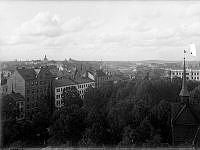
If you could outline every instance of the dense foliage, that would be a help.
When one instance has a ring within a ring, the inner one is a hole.
[[[179,94],[181,87],[181,79],[177,78],[172,80],[168,79],[154,78],[150,79],[146,78],[144,79],[135,79],[130,81],[120,82],[116,84],[108,84],[99,89],[89,88],[85,96],[84,100],[80,99],[76,89],[67,90],[63,92],[63,96],[62,101],[64,106],[54,111],[54,112],[49,118],[49,113],[44,104],[35,116],[32,122],[22,122],[18,123],[14,120],[8,120],[3,123],[3,138],[5,138],[4,145],[16,144],[20,145],[35,144],[54,146],[127,146],[161,146],[164,144],[171,144],[170,111],[172,102],[180,101]],[[200,96],[199,82],[190,81],[188,84],[188,88],[191,93],[191,100],[197,100]]]

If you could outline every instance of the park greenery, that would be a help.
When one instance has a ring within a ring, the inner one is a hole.
[[[24,147],[40,147],[44,146],[61,147],[111,147],[123,147],[164,146],[171,145],[172,140],[170,123],[171,117],[171,103],[180,102],[179,92],[180,92],[182,82],[180,78],[169,79],[167,78],[153,78],[149,79],[148,77],[141,79],[134,79],[127,81],[118,82],[117,84],[109,83],[98,89],[89,87],[84,99],[82,100],[76,90],[77,89],[71,89],[64,91],[62,100],[64,105],[60,108],[51,113],[47,106],[48,100],[39,103],[38,112],[34,114],[32,121],[16,121],[14,116],[2,122],[2,142],[3,146],[15,147],[19,146]],[[200,83],[196,81],[187,81],[188,89],[191,94],[190,99],[197,102],[200,97]],[[4,109],[13,110],[6,107]]]

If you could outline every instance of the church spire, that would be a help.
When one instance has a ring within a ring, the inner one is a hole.
[[[183,71],[182,84],[182,88],[179,95],[182,99],[183,102],[188,102],[189,98],[189,94],[186,83],[186,75],[185,60],[185,56],[184,58]]]

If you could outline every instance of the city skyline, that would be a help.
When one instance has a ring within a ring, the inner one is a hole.
[[[200,42],[198,41],[200,34],[200,2],[194,1],[183,1],[179,2],[175,1],[150,1],[152,2],[127,1],[123,2],[119,1],[97,1],[93,2],[89,1],[36,1],[15,1],[0,1],[0,60],[23,60],[42,59],[46,53],[49,59],[63,60],[71,58],[79,60],[98,61],[103,60],[108,61],[121,60],[125,61],[146,60],[181,60],[183,57],[183,50],[188,49],[191,42],[195,43],[197,48],[197,57],[188,56],[187,60],[198,60],[199,56],[198,48],[200,47]]]

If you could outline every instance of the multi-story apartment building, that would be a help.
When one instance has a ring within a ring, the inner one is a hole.
[[[47,99],[49,100],[49,104],[52,105],[52,103],[51,99],[52,93],[51,88],[52,90],[52,84],[53,78],[51,73],[48,68],[49,67],[42,67],[39,69],[33,69],[21,68],[17,68],[13,75],[8,79],[7,83],[8,89],[8,93],[14,92],[16,93],[20,93],[25,99],[25,115],[27,119],[32,119],[32,115],[36,110],[37,112],[38,102],[42,100]]]
[[[188,69],[186,69],[186,79],[189,80],[193,80],[200,81],[200,70]],[[181,77],[182,79],[183,74],[183,70],[179,69],[175,69],[177,70],[170,70],[170,75],[171,79],[175,77]]]
[[[76,87],[76,83],[71,80],[66,78],[67,79],[58,79],[54,80],[54,82],[53,87],[54,91],[55,107],[58,108],[64,105],[62,103],[62,98],[64,89],[75,87]]]
[[[84,98],[84,95],[87,90],[87,88],[91,86],[92,87],[94,88],[95,86],[95,82],[92,80],[88,78],[77,78],[75,79],[66,78],[62,79],[58,79],[54,80],[54,93],[55,103],[55,107],[58,108],[64,105],[62,103],[62,98],[64,89],[73,88],[75,87],[77,90],[79,94],[82,99]]]

